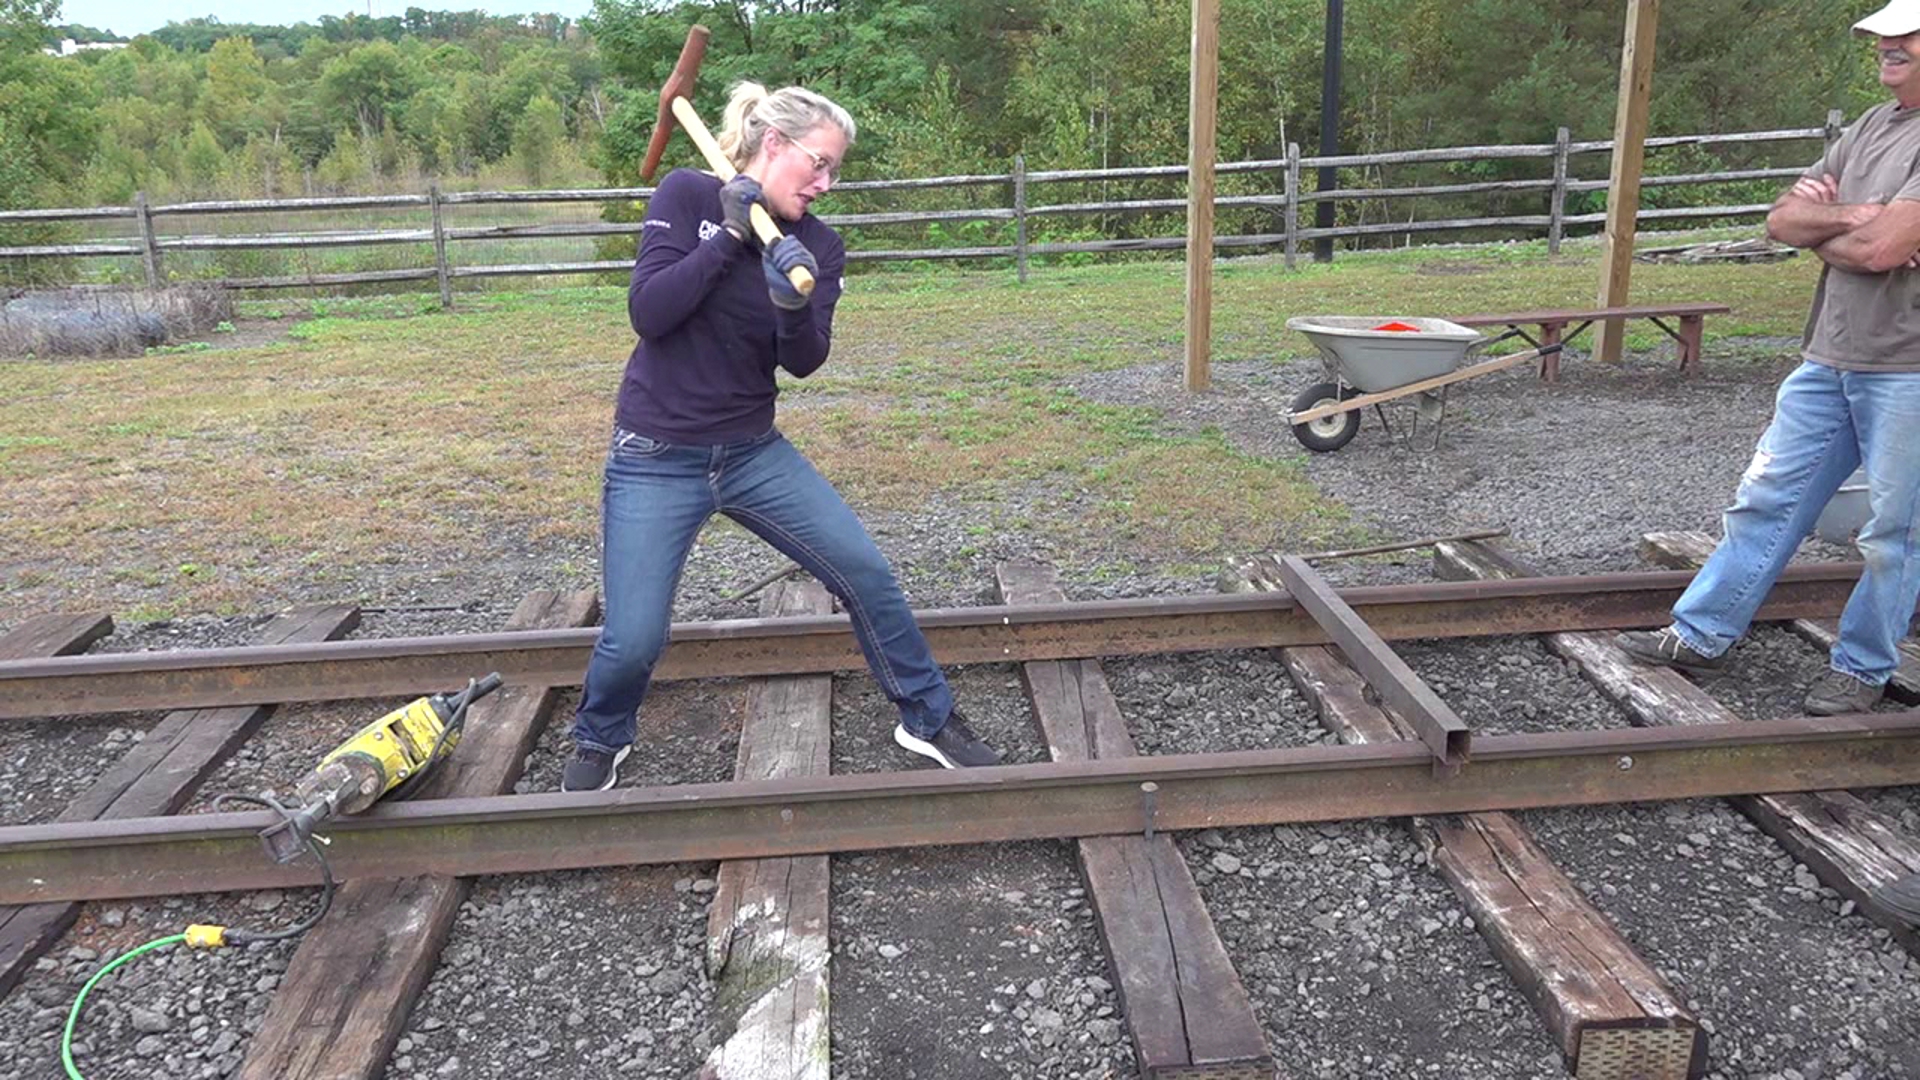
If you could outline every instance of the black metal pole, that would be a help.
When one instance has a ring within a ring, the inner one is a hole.
[[[1343,0],[1327,0],[1324,58],[1324,72],[1319,153],[1324,156],[1337,154],[1342,75],[1343,33]],[[1316,226],[1328,230],[1335,225],[1335,206],[1330,200],[1316,203]],[[1321,236],[1314,244],[1314,261],[1331,262],[1333,258],[1333,239]],[[1323,166],[1318,173],[1318,191],[1334,190],[1337,186],[1337,169]]]

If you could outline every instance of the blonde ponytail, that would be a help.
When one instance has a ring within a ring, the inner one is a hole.
[[[732,86],[717,140],[722,153],[732,162],[736,169],[744,168],[758,151],[767,126],[765,120],[756,116],[759,106],[771,96],[764,86],[756,82],[742,81]]]
[[[824,123],[831,123],[842,130],[850,144],[855,140],[856,124],[845,109],[819,94],[793,85],[771,93],[760,83],[743,81],[732,86],[717,140],[721,150],[737,169],[744,169],[759,152],[769,128],[777,129],[791,139],[800,140]]]

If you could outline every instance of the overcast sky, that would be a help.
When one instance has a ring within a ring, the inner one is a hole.
[[[127,38],[157,29],[166,23],[210,16],[226,23],[290,24],[297,22],[316,22],[321,15],[369,12],[366,0],[356,4],[342,0],[64,0],[58,21],[109,30]],[[576,17],[588,14],[592,0],[493,0],[481,4],[454,0],[373,0],[372,13],[376,16],[401,15],[410,5],[430,10],[470,10],[476,7],[496,15],[512,15],[540,12]]]

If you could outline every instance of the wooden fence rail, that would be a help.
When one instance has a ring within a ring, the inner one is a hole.
[[[463,278],[615,272],[629,268],[628,259],[459,265],[449,258],[450,244],[535,238],[576,239],[632,234],[637,226],[627,222],[577,222],[449,227],[444,209],[452,206],[599,203],[645,200],[653,188],[440,192],[436,186],[425,194],[193,202],[150,206],[141,194],[131,206],[0,211],[0,225],[129,220],[131,235],[99,241],[0,247],[0,259],[139,257],[149,287],[165,284],[162,253],[178,251],[307,251],[367,245],[432,245],[432,266],[269,277],[228,277],[207,282],[232,288],[259,289],[436,280],[444,303],[452,303],[451,282]],[[1219,164],[1218,175],[1272,177],[1277,191],[1265,194],[1219,196],[1215,208],[1267,208],[1277,213],[1280,231],[1215,237],[1218,249],[1280,247],[1290,269],[1304,241],[1465,231],[1544,233],[1556,254],[1568,228],[1605,223],[1605,213],[1567,214],[1567,196],[1607,189],[1607,181],[1575,179],[1569,164],[1578,155],[1610,153],[1611,141],[1573,142],[1563,127],[1554,143],[1441,148],[1307,158],[1291,143],[1285,158]],[[1066,242],[1032,242],[1031,219],[1183,212],[1184,197],[1030,205],[1033,184],[1181,179],[1186,166],[1029,171],[1017,156],[1009,173],[847,182],[837,192],[899,192],[999,186],[1010,187],[1013,205],[826,215],[824,221],[842,228],[1002,221],[1013,225],[1014,243],[896,250],[850,244],[849,260],[876,262],[924,259],[1013,259],[1024,281],[1031,256],[1181,250],[1185,237],[1134,237]],[[1308,204],[1527,193],[1545,194],[1547,213],[1359,223],[1329,228],[1301,228],[1300,207]],[[1304,170],[1529,159],[1551,162],[1551,176],[1534,179],[1305,191],[1300,182]],[[427,228],[320,229],[302,232],[159,234],[155,218],[426,209],[432,220]],[[1721,146],[1836,138],[1843,118],[1836,110],[1824,127],[1648,139],[1648,148]],[[1758,168],[1646,177],[1642,186],[1679,186],[1783,180],[1800,174],[1799,168]],[[1642,209],[1641,221],[1746,218],[1765,213],[1769,204]]]

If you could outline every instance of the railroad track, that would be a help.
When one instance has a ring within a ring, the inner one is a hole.
[[[175,710],[56,822],[0,828],[0,988],[17,983],[74,923],[84,902],[314,884],[312,867],[267,863],[254,836],[272,818],[259,814],[174,814],[279,703],[411,695],[498,668],[511,687],[478,708],[458,757],[419,798],[331,828],[329,858],[348,882],[332,915],[301,942],[236,1075],[257,1077],[382,1076],[477,875],[717,861],[703,963],[714,988],[707,1076],[827,1076],[831,955],[828,902],[837,854],[1035,839],[1071,840],[1139,1075],[1268,1078],[1289,1073],[1174,832],[1371,818],[1407,819],[1425,859],[1449,886],[1575,1077],[1699,1077],[1712,1059],[1709,1026],[1554,862],[1510,810],[1723,796],[1909,951],[1914,929],[1873,899],[1880,884],[1920,870],[1920,845],[1846,789],[1920,783],[1920,713],[1743,722],[1682,677],[1626,666],[1602,631],[1661,622],[1687,571],[1543,579],[1480,546],[1446,545],[1440,564],[1461,581],[1337,590],[1295,560],[1246,567],[1243,594],[1070,604],[1042,567],[1002,567],[1002,606],[927,613],[923,622],[942,662],[1015,664],[1050,760],[986,773],[832,774],[833,673],[861,666],[849,632],[816,587],[789,586],[770,596],[766,618],[680,626],[663,674],[680,680],[750,677],[734,781],[581,795],[507,794],[592,643],[592,597],[535,594],[497,635],[339,642],[355,621],[347,609],[311,609],[281,619],[261,646],[176,653],[85,655],[100,619],[34,620],[0,640],[0,718]],[[1341,745],[1142,756],[1097,657],[1269,649]],[[1539,634],[1642,728],[1479,736],[1388,642]],[[1827,565],[1794,568],[1760,615],[1813,633],[1843,605],[1858,568]]]

